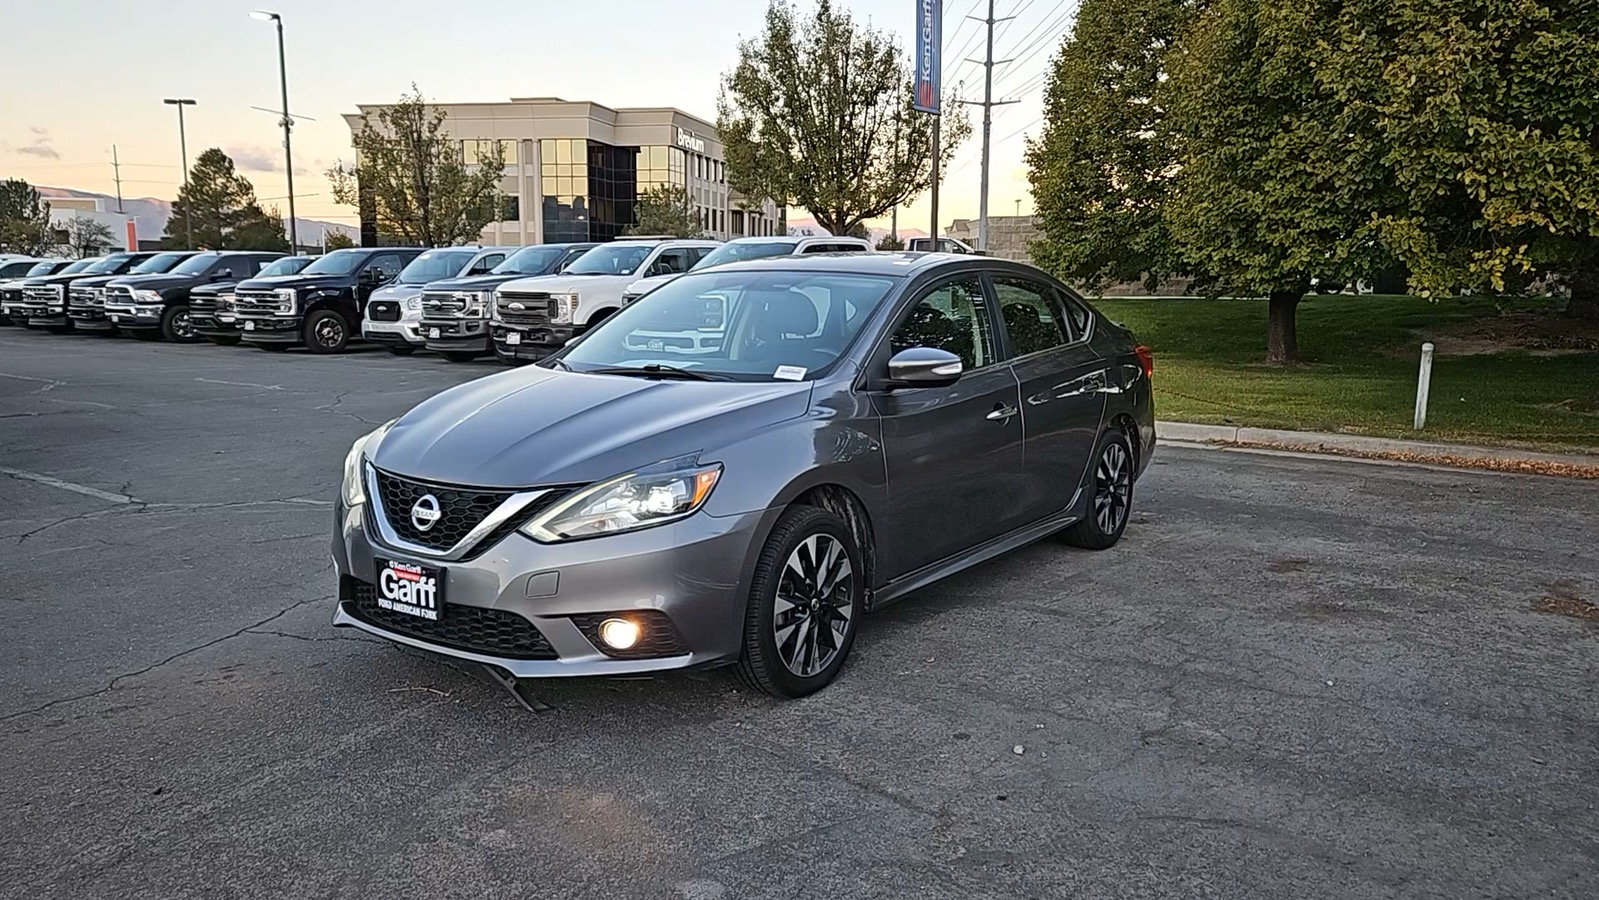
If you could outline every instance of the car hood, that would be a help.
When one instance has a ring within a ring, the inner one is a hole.
[[[81,273],[58,273],[56,274],[29,278],[24,281],[25,286],[39,286],[70,283],[78,279],[100,277],[102,276],[88,276]]]
[[[461,291],[461,292],[490,290],[513,281],[525,281],[546,276],[513,274],[509,275],[486,275],[447,279],[428,283],[425,290],[431,293]]]
[[[125,280],[129,277],[125,275],[101,275],[97,276],[82,276],[72,282],[73,288],[87,288],[102,287],[112,282]]]
[[[631,282],[626,289],[626,293],[634,295],[642,295],[671,282],[681,277],[682,273],[674,273],[672,274],[660,275],[643,278]]]
[[[418,296],[422,293],[424,285],[411,285],[394,285],[374,290],[370,296],[370,301],[394,301],[403,302],[410,298]]]
[[[109,280],[120,286],[125,286],[138,289],[162,291],[171,288],[191,285],[196,280],[191,276],[164,274],[149,274],[145,275],[115,277]]]
[[[258,278],[240,282],[237,287],[244,290],[257,289],[266,290],[289,287],[303,290],[318,288],[331,288],[344,289],[354,283],[354,276],[314,275],[286,275],[267,278]]]
[[[550,275],[524,277],[502,287],[517,290],[529,290],[555,293],[576,292],[581,296],[585,291],[608,290],[619,290],[636,279],[630,275]]]
[[[774,424],[805,414],[813,387],[807,382],[744,383],[679,381],[563,372],[536,366],[521,368],[464,384],[430,398],[400,418],[378,446],[373,462],[379,469],[438,483],[504,487],[590,483],[661,461],[703,451],[705,460],[713,460],[717,450]]]

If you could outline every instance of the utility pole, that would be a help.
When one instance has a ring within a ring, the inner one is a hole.
[[[995,0],[988,0],[986,18],[967,17],[984,23],[987,29],[985,58],[981,63],[984,67],[984,98],[982,102],[962,101],[970,105],[979,105],[983,107],[983,112],[978,237],[978,251],[986,251],[988,230],[988,202],[991,161],[990,145],[992,110],[993,106],[1008,105],[1019,101],[995,101],[992,96],[993,80],[993,66],[1008,63],[1014,60],[998,60],[993,59],[994,27],[997,23],[1011,20],[1015,17],[995,18]]]
[[[189,186],[189,169],[187,160],[185,127],[184,122],[184,107],[197,104],[193,99],[165,98],[163,103],[177,107],[180,136],[180,147],[182,156],[183,172],[183,185],[186,193]],[[194,249],[192,233],[192,213],[188,199],[186,197],[185,206],[186,249]]]
[[[113,159],[114,179],[116,186],[117,206],[117,210],[120,215],[124,213],[121,188],[120,169],[117,146],[113,144]]]
[[[1014,200],[1016,208],[1015,215],[1018,218],[1020,218],[1020,211],[1021,199]]]
[[[293,119],[289,111],[287,84],[283,18],[279,13],[256,9],[249,14],[253,19],[273,23],[276,28],[280,67],[280,81],[282,105],[280,123],[283,130],[283,143],[285,154],[285,170],[288,206],[288,230],[292,253],[298,253],[297,230],[294,195],[291,138]]]

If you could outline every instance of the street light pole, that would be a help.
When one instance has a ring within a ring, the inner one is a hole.
[[[186,193],[189,186],[189,168],[187,160],[185,127],[184,118],[184,106],[197,105],[194,99],[164,98],[164,104],[177,106],[180,135],[180,150],[182,157],[183,185]],[[186,199],[184,214],[186,230],[186,245],[188,249],[194,250],[192,232],[192,212],[190,208],[190,200]]]
[[[293,122],[289,112],[283,26],[282,16],[275,12],[257,10],[250,13],[251,17],[263,21],[271,21],[276,25],[280,65],[280,83],[281,87],[283,140],[285,153],[289,235],[291,244],[291,253],[298,252],[297,231],[293,183],[291,134]]]

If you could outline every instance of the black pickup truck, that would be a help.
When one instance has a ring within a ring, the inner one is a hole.
[[[215,282],[195,287],[189,293],[189,318],[197,335],[218,345],[233,346],[240,342],[241,329],[234,311],[234,292],[237,282],[246,279],[240,278],[232,281]],[[278,257],[254,275],[248,276],[249,280],[260,280],[295,275],[305,268],[315,258],[310,256]]]
[[[83,261],[72,261],[61,259],[29,260],[28,266],[20,275],[12,276],[4,274],[4,270],[0,270],[0,313],[0,326],[7,326],[22,323],[13,321],[12,316],[14,311],[22,302],[22,287],[28,279],[61,273],[73,265],[84,264],[81,268],[88,264]]]
[[[396,277],[408,262],[423,252],[424,248],[379,247],[342,249],[321,256],[296,275],[283,278],[257,279],[239,283],[234,290],[235,313],[240,324],[242,341],[275,351],[302,344],[314,353],[336,353],[344,350],[353,336],[358,338],[365,305],[374,290]]]
[[[491,352],[489,320],[493,311],[495,289],[504,284],[521,278],[557,274],[597,244],[590,243],[536,245],[522,248],[485,275],[431,282],[423,288],[421,296],[422,317],[421,328],[427,349],[443,353],[448,360],[459,362],[468,361]]]
[[[97,259],[79,271],[28,279],[23,285],[20,315],[29,326],[60,333],[71,331],[75,323],[67,314],[70,291],[77,289],[80,297],[93,297],[93,292],[115,277],[128,274],[146,262],[162,254],[151,252],[128,253],[118,252]]]
[[[209,251],[191,254],[164,273],[141,273],[109,282],[104,288],[102,300],[103,314],[109,325],[128,331],[138,338],[148,340],[163,338],[169,342],[192,343],[204,340],[195,330],[190,307],[190,293],[195,287],[213,283],[234,283],[253,277],[282,254],[257,251]],[[79,328],[85,326],[78,318],[78,309],[75,304],[69,311]]]
[[[112,283],[128,278],[165,274],[195,255],[196,251],[173,251],[154,254],[123,275],[91,277],[78,280],[68,290],[66,315],[70,322],[72,330],[110,332],[117,330],[105,313],[107,290]]]

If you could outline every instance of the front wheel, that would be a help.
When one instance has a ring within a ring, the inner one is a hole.
[[[784,512],[768,537],[757,562],[746,611],[743,648],[736,672],[749,687],[780,697],[802,697],[831,683],[842,667],[852,645],[863,609],[864,573],[861,554],[847,525],[838,517],[817,507],[801,506]]]
[[[350,332],[349,325],[344,316],[335,310],[324,309],[311,313],[304,326],[304,342],[311,352],[321,354],[341,353],[348,345]]]
[[[1134,461],[1131,445],[1125,435],[1112,429],[1102,436],[1095,452],[1087,511],[1083,518],[1065,530],[1062,537],[1070,545],[1095,550],[1109,549],[1119,541],[1130,517],[1133,488]]]
[[[167,308],[163,313],[161,321],[161,334],[169,342],[190,344],[199,342],[204,339],[195,332],[188,305],[175,305]]]

